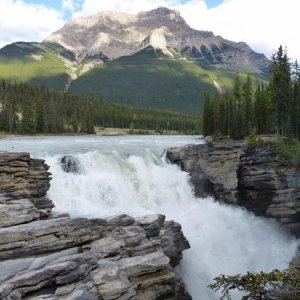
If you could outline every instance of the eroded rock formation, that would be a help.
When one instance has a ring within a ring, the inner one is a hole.
[[[167,158],[172,162],[178,164],[185,171],[190,172],[191,176],[191,181],[195,187],[195,192],[196,196],[203,197],[210,195],[214,196],[221,201],[237,204],[243,206],[258,215],[274,218],[295,235],[300,237],[300,170],[292,167],[283,167],[271,144],[267,145],[262,145],[250,148],[246,146],[243,142],[230,140],[225,138],[220,138],[208,141],[202,145],[189,145],[184,147],[168,149],[167,154]]]
[[[220,139],[208,141],[204,144],[193,145],[189,145],[182,147],[167,149],[167,158],[173,163],[179,164],[182,170],[190,173],[192,182],[195,188],[195,194],[199,197],[205,197],[211,195],[217,196],[217,198],[231,202],[235,202],[235,195],[238,185],[237,171],[239,166],[239,158],[242,152],[243,141],[235,141],[224,138],[225,139]]]
[[[93,299],[191,299],[181,279],[173,268],[181,261],[182,251],[189,248],[189,243],[185,238],[178,223],[171,221],[166,221],[163,215],[150,215],[135,219],[126,215],[121,215],[103,219],[71,218],[67,215],[55,215],[50,211],[54,204],[45,196],[49,186],[50,174],[44,160],[31,159],[28,153],[0,153],[0,160],[0,299],[6,300],[11,299]]]

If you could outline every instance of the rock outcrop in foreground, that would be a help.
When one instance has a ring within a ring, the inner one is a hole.
[[[229,203],[234,203],[245,207],[257,215],[271,217],[277,220],[286,228],[298,237],[300,236],[300,170],[292,167],[283,167],[279,160],[274,148],[271,144],[262,145],[250,148],[245,145],[243,141],[235,141],[223,138],[219,138],[200,145],[189,145],[184,147],[168,149],[167,156],[170,161],[174,163],[179,164],[184,171],[190,172],[191,176],[191,181],[195,187],[195,192],[196,196],[203,197],[210,195],[214,196],[221,201]]]
[[[103,299],[191,299],[182,281],[172,267],[178,265],[182,257],[182,251],[189,248],[189,243],[185,238],[178,223],[171,221],[166,221],[163,215],[149,215],[136,219],[126,215],[121,215],[103,219],[71,218],[67,215],[56,215],[50,212],[54,204],[45,196],[49,188],[50,174],[47,166],[43,160],[31,159],[28,153],[0,153],[0,299],[52,299],[84,300]]]

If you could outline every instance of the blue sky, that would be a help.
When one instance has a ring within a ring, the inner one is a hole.
[[[26,3],[39,4],[44,4],[48,6],[53,8],[58,9],[61,7],[61,0],[25,0]],[[223,2],[223,0],[205,0],[205,1],[209,8],[215,7]],[[181,2],[184,3],[188,1],[184,0]],[[77,1],[80,2],[84,2],[81,0]]]
[[[50,8],[56,9],[57,10],[61,10],[62,4],[62,0],[24,0],[25,3],[32,4],[37,4],[44,5]],[[205,1],[208,8],[213,8],[219,5],[224,1],[222,0],[203,0]],[[64,19],[70,19],[71,17],[71,13],[68,11],[64,11]],[[76,0],[77,8],[80,9],[82,4],[85,1],[83,0]],[[188,2],[188,0],[182,0],[179,2],[184,3]]]

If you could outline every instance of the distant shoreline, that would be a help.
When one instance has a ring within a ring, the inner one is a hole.
[[[168,135],[188,135],[190,134],[186,134],[176,131],[165,131],[161,132],[161,133],[154,130],[141,130],[137,129],[132,133],[130,133],[130,129],[116,128],[105,128],[103,129],[98,129],[95,134],[90,134],[78,132],[76,133],[72,132],[56,133],[49,133],[27,134],[18,134],[0,133],[0,140],[2,139],[22,137],[43,136],[86,136],[90,135],[97,136],[108,136],[106,137],[113,136],[111,137],[118,136],[142,135],[148,136],[147,135],[151,136]]]

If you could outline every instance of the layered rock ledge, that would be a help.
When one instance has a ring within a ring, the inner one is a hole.
[[[198,145],[189,145],[182,147],[169,149],[167,152],[167,157],[172,163],[176,163],[185,171],[190,173],[192,182],[195,188],[195,194],[199,197],[204,197],[211,195],[220,201],[222,201],[243,206],[258,215],[277,219],[281,225],[289,230],[298,237],[300,237],[300,169],[289,167],[283,167],[275,152],[275,148],[270,144],[261,145],[253,147],[247,147],[243,141],[235,141],[225,138],[217,138],[219,139],[209,140],[204,144]]]
[[[173,221],[166,221],[164,215],[148,215],[135,219],[125,214],[101,219],[71,218],[67,215],[56,215],[52,213],[53,203],[46,196],[50,180],[49,168],[43,160],[31,159],[28,153],[0,153],[0,299],[6,300],[17,299],[66,299],[70,300],[123,299],[191,299],[182,280],[173,268],[181,262],[182,251],[190,247],[181,230],[181,226]]]

